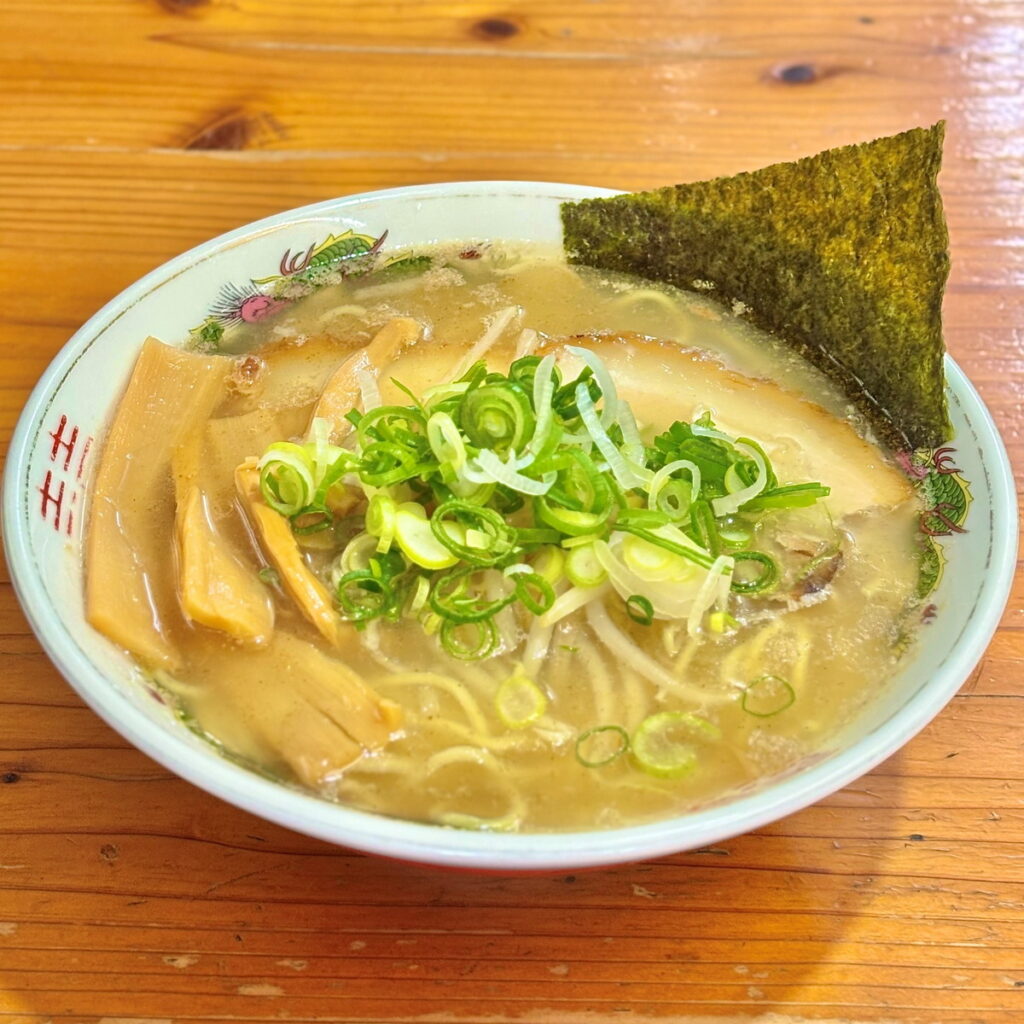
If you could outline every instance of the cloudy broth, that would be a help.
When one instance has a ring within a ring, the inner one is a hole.
[[[708,411],[720,429],[756,439],[770,455],[781,480],[815,479],[833,488],[832,495],[811,508],[785,510],[756,534],[783,569],[772,593],[735,601],[735,627],[691,635],[680,621],[633,622],[613,599],[560,620],[542,646],[524,616],[501,612],[499,653],[476,662],[451,659],[415,619],[374,623],[333,652],[268,575],[279,641],[245,646],[179,618],[164,624],[182,667],[159,675],[178,695],[192,723],[236,755],[294,782],[294,766],[268,738],[267,717],[288,718],[293,700],[290,679],[303,665],[296,642],[340,658],[378,694],[402,707],[402,722],[391,741],[320,784],[321,795],[375,813],[464,827],[547,831],[627,826],[696,808],[818,755],[894,673],[917,583],[916,506],[909,486],[883,456],[844,424],[848,404],[812,369],[709,298],[570,266],[543,248],[483,247],[477,252],[438,251],[429,270],[405,277],[342,277],[260,323],[230,332],[226,351],[254,354],[248,376],[225,392],[202,436],[201,480],[211,519],[255,574],[266,566],[237,502],[232,470],[245,456],[260,455],[270,441],[302,434],[318,395],[334,369],[394,317],[411,317],[425,325],[424,337],[390,364],[378,383],[384,403],[408,403],[396,380],[415,394],[446,380],[499,312],[518,306],[516,324],[485,354],[489,367],[507,369],[525,329],[539,332],[539,351],[558,351],[563,339],[583,336],[604,361],[635,413],[643,438]],[[696,713],[710,728],[691,737],[696,766],[682,778],[662,778],[641,770],[627,750],[612,759],[618,744],[654,714],[675,711]],[[524,728],[511,728],[495,710],[495,693],[525,660],[548,704],[542,716]],[[769,677],[784,681],[793,698],[761,705],[749,696],[751,684]],[[171,559],[151,573],[151,585],[173,602],[176,566]],[[332,553],[313,537],[304,551],[308,563],[325,580]],[[643,652],[638,660],[622,656],[626,644]],[[161,509],[169,533],[174,503]]]

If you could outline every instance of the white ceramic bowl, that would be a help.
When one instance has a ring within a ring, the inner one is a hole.
[[[927,520],[947,562],[931,601],[935,607],[934,624],[924,628],[919,646],[897,677],[819,758],[715,806],[646,826],[571,834],[487,834],[398,821],[345,808],[261,777],[227,760],[178,721],[170,708],[160,703],[130,659],[87,625],[83,618],[81,540],[89,486],[107,419],[147,334],[179,342],[216,307],[228,302],[243,319],[257,319],[268,305],[247,283],[293,269],[312,246],[348,231],[376,239],[387,229],[387,249],[451,239],[514,239],[560,241],[559,201],[614,193],[581,186],[511,182],[480,182],[395,189],[339,199],[280,214],[221,236],[163,265],[115,298],[78,331],[57,356],[27,402],[11,443],[4,479],[3,526],[7,558],[18,596],[40,641],[61,672],[97,713],[143,751],[179,775],[231,803],[291,828],[343,845],[396,858],[464,868],[511,870],[567,869],[637,860],[707,845],[782,817],[828,795],[878,764],[923,727],[952,697],[982,655],[1006,602],[1016,559],[1016,501],[1006,454],[989,415],[971,385],[950,359],[946,366],[955,440],[917,472],[931,474],[939,509]]]

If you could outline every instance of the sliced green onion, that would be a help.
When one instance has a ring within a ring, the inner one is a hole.
[[[504,384],[483,385],[469,390],[464,397],[459,414],[459,425],[473,445],[479,448],[502,452],[510,449],[521,450],[534,434],[535,418],[529,398],[519,385],[509,382]]]
[[[663,778],[679,778],[691,774],[698,765],[700,747],[721,739],[721,729],[707,720],[691,712],[665,711],[650,716],[641,723],[633,734],[631,747],[634,760],[646,773]]]
[[[556,482],[548,493],[534,499],[534,510],[538,519],[561,532],[572,536],[597,532],[608,520],[614,507],[614,492],[607,476],[601,473],[587,454],[577,448],[566,449],[557,471]]]
[[[543,528],[517,528],[516,533],[517,546],[544,545],[558,544],[562,536],[556,529]]]
[[[608,573],[598,560],[592,539],[587,539],[586,543],[572,547],[565,559],[565,575],[574,586],[583,587],[592,587],[603,583],[608,577]]]
[[[645,475],[634,470],[616,446],[607,432],[602,419],[598,414],[592,398],[586,385],[582,383],[577,386],[576,403],[582,421],[588,433],[607,463],[609,469],[620,486],[626,490],[645,485]]]
[[[396,442],[381,441],[372,443],[364,448],[357,472],[363,482],[375,487],[385,487],[400,483],[418,475],[423,467],[417,451]]]
[[[767,487],[769,478],[769,463],[759,447],[737,440],[734,446],[737,451],[753,460],[757,468],[756,476],[752,483],[733,490],[723,496],[712,499],[711,506],[715,516],[724,516],[735,512]],[[726,473],[724,479],[728,491],[730,474],[736,472],[735,462]]]
[[[690,504],[701,492],[701,475],[699,467],[692,460],[678,459],[668,463],[655,473],[648,486],[648,508],[668,514],[673,518],[680,518],[688,512]],[[672,478],[674,474],[683,471],[690,472],[690,481]]]
[[[515,595],[524,606],[534,615],[541,615],[552,607],[556,598],[552,585],[543,576],[531,571],[515,573],[512,577],[515,584]]]
[[[648,626],[654,622],[654,611],[652,603],[645,596],[638,594],[634,594],[627,599],[625,603],[626,612],[633,621],[641,625]]]
[[[691,425],[677,421],[666,431],[655,438],[653,448],[648,449],[649,458],[656,467],[677,460],[691,461],[698,466],[701,476],[701,492],[706,498],[724,493],[724,475],[737,456],[730,439],[720,432],[706,429],[699,421]]]
[[[336,586],[338,579],[345,573],[360,569],[367,569],[376,552],[377,538],[365,532],[360,532],[350,540],[334,563],[331,572],[332,585]]]
[[[556,476],[554,472],[546,473],[543,479],[536,479],[519,472],[514,463],[515,457],[515,449],[508,449],[509,459],[504,462],[493,450],[485,449],[477,454],[466,467],[464,474],[467,479],[474,482],[494,482],[520,494],[533,496],[545,494],[555,482]],[[522,462],[532,461],[531,457],[526,457]]]
[[[395,538],[400,549],[411,562],[426,569],[435,570],[448,568],[458,563],[458,557],[448,547],[439,542],[433,530],[432,524],[421,507],[419,513],[411,508],[404,506],[397,509],[395,517]]]
[[[644,529],[653,530],[671,523],[671,516],[659,510],[653,510],[645,508],[627,508],[620,512],[616,524],[626,524]]]
[[[517,599],[544,629],[615,588],[635,622],[649,624],[656,617],[684,621],[694,637],[704,621],[719,634],[738,627],[728,610],[729,593],[758,594],[776,585],[780,570],[772,557],[751,549],[755,534],[752,515],[809,505],[829,492],[819,483],[780,485],[759,442],[718,431],[707,412],[692,423],[675,422],[646,447],[628,403],[619,399],[612,376],[597,354],[578,346],[568,351],[586,364],[575,380],[563,380],[553,354],[523,356],[501,374],[478,359],[461,378],[426,390],[420,398],[400,384],[411,404],[351,410],[352,448],[332,444],[330,422],[315,418],[306,444],[272,443],[259,462],[261,492],[270,507],[289,518],[295,535],[312,535],[305,545],[343,550],[331,563],[329,577],[344,615],[360,624],[379,615],[415,617],[459,657],[483,657],[500,643],[494,615]],[[364,512],[352,508],[346,488],[358,485],[368,500]],[[375,381],[360,379],[364,406],[377,405]]]
[[[493,488],[492,497],[489,501],[494,510],[505,517],[525,506],[525,500],[522,494],[500,484],[486,485]],[[487,500],[481,501],[473,498],[474,504],[486,504]],[[460,492],[459,497],[465,497]]]
[[[309,506],[316,488],[313,463],[308,453],[302,446],[289,442],[277,442],[270,445],[258,464],[260,472],[260,487],[263,498],[269,506],[282,515],[291,517]]]
[[[425,445],[426,420],[423,412],[420,408],[388,405],[378,407],[363,414],[358,423],[356,432],[360,446],[364,449],[374,442],[390,442],[406,448]]]
[[[338,484],[342,477],[353,469],[356,461],[351,453],[336,449],[335,450],[341,452],[333,463],[329,464],[318,482],[316,491],[310,504],[318,507],[326,505],[330,492]]]
[[[796,700],[795,691],[788,681],[775,675],[767,674],[757,678],[744,689],[741,701],[743,710],[756,717],[771,717],[790,707]]]
[[[699,587],[687,616],[687,631],[692,636],[699,634],[703,616],[716,602],[723,606],[728,597],[734,570],[734,561],[729,555],[719,555]]]
[[[442,476],[450,485],[458,476],[467,461],[466,444],[452,417],[447,412],[435,412],[428,419],[426,425],[426,433],[429,445],[440,466]]]
[[[743,594],[755,594],[764,592],[773,586],[779,578],[779,569],[777,563],[768,555],[758,551],[738,551],[733,556],[737,568],[744,563],[754,563],[760,567],[758,574],[750,579],[738,578],[735,572],[731,584],[732,591]]]
[[[514,729],[523,729],[536,721],[547,711],[548,699],[541,689],[531,680],[524,675],[517,673],[507,679],[499,686],[495,698],[495,709],[501,721],[508,727]]]
[[[405,612],[411,617],[418,616],[426,605],[430,591],[430,584],[426,576],[418,575],[412,585],[407,602]]]
[[[257,574],[258,578],[264,583],[268,585],[276,586],[280,584],[280,576],[277,570],[270,566],[266,566],[259,570]]]
[[[714,556],[720,555],[721,547],[716,519],[711,504],[707,501],[702,499],[694,502],[691,507],[690,514],[692,532],[699,544]]]
[[[470,365],[458,380],[460,382],[465,382],[471,387],[475,387],[479,385],[487,375],[487,365],[484,359],[479,359]]]
[[[355,379],[359,389],[359,398],[362,404],[362,411],[367,413],[380,407],[381,399],[381,393],[377,381],[377,374],[365,361],[355,365]]]
[[[655,531],[632,526],[627,523],[616,523],[616,529],[632,534],[668,551],[678,555],[706,569],[710,568],[714,561],[714,555],[697,545],[678,530],[679,537],[668,533],[671,527],[662,527]]]
[[[530,555],[533,570],[553,585],[559,582],[563,578],[566,558],[561,549],[553,544],[545,544]],[[518,538],[521,544],[523,531],[518,531]]]
[[[300,510],[289,517],[293,533],[299,536],[309,535],[321,532],[330,528],[333,524],[333,514],[327,509],[313,506],[309,506]]]
[[[600,422],[606,428],[610,427],[618,418],[618,408],[619,402],[614,381],[603,361],[593,352],[588,349],[578,346],[567,346],[567,350],[582,360],[589,368],[598,384],[603,401]]]
[[[766,474],[765,491],[776,489],[778,481],[770,460],[764,448],[754,439],[744,436],[737,437],[735,443],[738,451],[740,444],[755,451],[765,463]],[[747,482],[752,483],[756,477],[757,469],[756,461],[746,462],[747,472]]]
[[[531,574],[533,570],[529,563],[522,561],[506,565],[502,570],[503,575],[510,578],[518,574]]]
[[[529,395],[532,391],[538,374],[540,370],[541,357],[531,354],[527,354],[516,359],[508,366],[507,379],[515,383]],[[554,356],[548,356],[549,362],[549,371],[554,362]],[[534,401],[534,409],[539,408],[538,403]]]
[[[303,446],[313,461],[314,475],[318,482],[325,473],[328,467],[334,463],[340,456],[347,454],[343,449],[336,445],[332,444],[330,439],[334,428],[332,423],[322,417],[315,417],[310,426],[307,443]]]
[[[596,401],[602,395],[602,391],[594,377],[593,369],[586,367],[575,380],[567,382],[556,388],[552,400],[552,407],[563,428],[579,426],[579,411],[576,405],[577,388],[581,383],[585,383],[592,399]],[[565,434],[566,438],[577,443],[593,443],[585,431],[578,434]]]
[[[628,402],[623,401],[619,402],[618,423],[621,431],[623,442],[622,451],[627,460],[641,467],[646,469],[646,456],[635,417]]]
[[[601,534],[586,534],[575,536],[565,537],[561,542],[560,547],[567,552],[577,547],[590,545],[600,538]]]
[[[691,483],[681,479],[673,479],[666,482],[658,491],[655,506],[656,511],[660,512],[673,521],[684,521],[688,515],[696,493]]]
[[[378,493],[371,498],[367,510],[365,522],[366,531],[378,538],[377,551],[381,553],[388,551],[394,539],[397,525],[397,504],[393,499],[382,493]]]
[[[437,577],[432,587],[429,598],[431,608],[446,619],[459,623],[477,622],[492,618],[496,613],[516,599],[515,591],[496,598],[489,597],[481,592],[479,581],[482,571],[474,565],[450,570]]]
[[[552,431],[553,421],[552,397],[556,386],[560,378],[553,354],[548,354],[536,364],[532,382],[533,407],[536,417],[534,434],[527,446],[526,451],[535,457],[539,457],[544,450]],[[516,366],[515,362],[509,374]],[[522,363],[523,359],[516,362]]]
[[[433,636],[438,634],[442,625],[446,621],[443,617],[428,609],[423,609],[418,616],[418,619],[424,632],[428,636]]]
[[[436,818],[438,824],[446,827],[470,831],[476,831],[510,833],[519,830],[520,818],[514,811],[499,818],[485,818],[461,812],[451,811],[438,814]]]
[[[593,727],[580,734],[575,743],[575,757],[580,764],[588,768],[598,768],[613,762],[630,748],[629,734],[620,726],[612,724]]]
[[[357,570],[341,576],[336,591],[337,598],[345,618],[358,623],[364,623],[380,616],[390,609],[393,598],[393,593],[388,583],[369,570]]]
[[[440,504],[430,519],[430,527],[436,539],[457,558],[475,566],[489,566],[507,557],[516,548],[517,536],[516,529],[508,525],[500,514],[491,509],[458,499],[453,499]],[[451,526],[458,526],[462,528],[464,540],[460,540],[458,534]]]
[[[662,581],[683,582],[691,577],[696,570],[694,564],[675,553],[633,534],[626,534],[622,539],[619,551],[623,563],[630,572],[646,582],[658,582]]]
[[[474,660],[486,657],[497,649],[499,638],[497,627],[492,619],[457,622],[451,619],[443,619],[439,632],[439,638],[442,648],[450,655],[461,660]]]
[[[818,483],[805,483],[774,488],[763,492],[742,506],[743,511],[756,511],[772,509],[808,507],[812,505],[820,498],[828,497],[831,489]]]
[[[431,484],[436,500],[442,502],[455,497],[474,505],[484,506],[492,503],[498,505],[502,496],[496,484],[492,482],[472,482],[462,475],[452,482],[451,487],[446,489],[436,481],[432,481]],[[467,471],[464,466],[463,474]]]
[[[740,462],[735,462],[726,471],[723,481],[727,493],[732,494],[742,490],[750,484],[741,476],[739,468]]]

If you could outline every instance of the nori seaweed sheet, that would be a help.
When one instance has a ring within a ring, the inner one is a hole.
[[[945,123],[744,173],[636,194],[562,204],[564,244],[570,260],[594,267],[628,272],[688,289],[710,281],[710,295],[726,303],[743,302],[753,323],[777,336],[830,376],[861,410],[881,440],[894,450],[938,447],[952,436],[944,389],[941,304],[949,268],[948,237],[937,181]]]

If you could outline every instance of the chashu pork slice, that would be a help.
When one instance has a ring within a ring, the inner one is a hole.
[[[330,424],[331,438],[336,444],[352,430],[351,423],[344,418],[348,412],[359,405],[361,397],[360,374],[367,373],[377,381],[382,370],[400,356],[405,349],[420,339],[422,325],[410,317],[396,317],[385,324],[366,346],[351,354],[333,374],[324,389],[312,412],[310,430],[314,419],[324,419]]]
[[[835,520],[876,508],[893,508],[913,498],[911,482],[876,447],[863,439],[851,425],[820,406],[767,380],[748,377],[731,369],[707,353],[632,333],[584,335],[548,342],[541,353],[554,352],[561,366],[580,361],[565,349],[569,346],[585,347],[596,353],[607,365],[621,397],[629,401],[645,439],[653,429],[659,433],[675,421],[690,422],[707,410],[718,428],[732,436],[748,436],[764,446],[781,484],[816,481],[831,488],[828,505]]]

